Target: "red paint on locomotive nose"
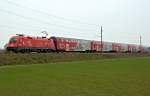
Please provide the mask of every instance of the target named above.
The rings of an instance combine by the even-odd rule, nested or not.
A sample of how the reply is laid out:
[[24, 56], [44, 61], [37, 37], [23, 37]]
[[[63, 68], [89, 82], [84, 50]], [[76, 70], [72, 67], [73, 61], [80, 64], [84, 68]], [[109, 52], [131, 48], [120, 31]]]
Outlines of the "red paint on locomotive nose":
[[7, 47], [15, 47], [15, 44], [11, 43], [7, 45], [9, 46]]

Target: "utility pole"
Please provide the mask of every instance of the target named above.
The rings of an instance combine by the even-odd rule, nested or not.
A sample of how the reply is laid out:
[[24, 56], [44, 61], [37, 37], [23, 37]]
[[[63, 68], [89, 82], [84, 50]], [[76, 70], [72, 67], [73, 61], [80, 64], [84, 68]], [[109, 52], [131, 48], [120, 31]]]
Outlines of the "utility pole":
[[142, 46], [142, 38], [140, 34], [140, 46]]
[[142, 50], [142, 36], [140, 34], [140, 53]]
[[103, 30], [101, 25], [101, 54], [103, 51]]

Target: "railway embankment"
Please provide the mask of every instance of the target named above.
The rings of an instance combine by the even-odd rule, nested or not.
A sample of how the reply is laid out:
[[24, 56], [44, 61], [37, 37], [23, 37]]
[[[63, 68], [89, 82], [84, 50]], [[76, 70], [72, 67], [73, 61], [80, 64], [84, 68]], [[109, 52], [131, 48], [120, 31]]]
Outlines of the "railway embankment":
[[45, 54], [37, 53], [33, 53], [23, 54], [17, 53], [19, 54], [11, 53], [3, 53], [1, 54], [0, 55], [0, 66], [7, 65], [14, 65], [31, 64], [43, 64], [57, 62], [67, 62], [74, 61], [91, 60], [108, 59], [118, 58], [122, 58], [139, 57], [146, 57], [150, 56], [150, 54], [146, 53], [145, 54], [137, 53], [132, 54], [134, 53], [43, 53]]

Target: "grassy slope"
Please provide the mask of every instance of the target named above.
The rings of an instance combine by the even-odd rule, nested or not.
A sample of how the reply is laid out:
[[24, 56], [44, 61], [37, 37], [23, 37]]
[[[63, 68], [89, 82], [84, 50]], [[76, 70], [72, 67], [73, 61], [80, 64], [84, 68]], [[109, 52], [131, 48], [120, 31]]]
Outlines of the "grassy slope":
[[102, 53], [104, 54], [94, 53], [58, 53], [42, 54], [35, 54], [37, 53], [29, 54], [18, 54], [9, 53], [5, 54], [0, 54], [0, 66], [6, 65], [10, 65], [14, 64], [12, 65], [25, 64], [38, 64], [57, 62], [76, 61], [87, 60], [104, 59], [118, 58], [135, 57], [146, 56], [150, 56], [150, 54], [141, 54], [139, 53], [135, 54], [121, 53], [123, 54], [119, 53], [110, 54], [106, 53], [108, 54]]
[[0, 67], [0, 96], [149, 96], [150, 94], [150, 63], [150, 58], [131, 58], [129, 59], [118, 59], [104, 60], [86, 61], [82, 61], [59, 63], [32, 65], [9, 66], [4, 66]]

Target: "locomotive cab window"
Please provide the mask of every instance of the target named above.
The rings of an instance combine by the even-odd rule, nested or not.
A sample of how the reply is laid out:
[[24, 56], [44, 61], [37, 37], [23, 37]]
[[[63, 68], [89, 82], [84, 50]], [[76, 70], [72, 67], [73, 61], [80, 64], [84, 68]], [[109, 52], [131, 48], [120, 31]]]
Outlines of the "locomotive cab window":
[[10, 42], [16, 42], [17, 41], [16, 38], [12, 38], [11, 37]]

